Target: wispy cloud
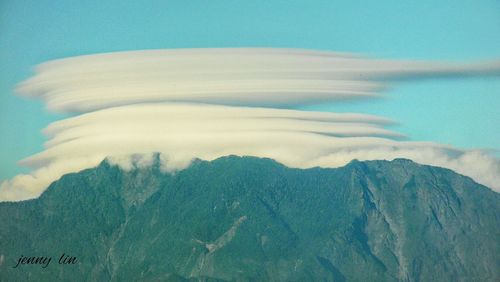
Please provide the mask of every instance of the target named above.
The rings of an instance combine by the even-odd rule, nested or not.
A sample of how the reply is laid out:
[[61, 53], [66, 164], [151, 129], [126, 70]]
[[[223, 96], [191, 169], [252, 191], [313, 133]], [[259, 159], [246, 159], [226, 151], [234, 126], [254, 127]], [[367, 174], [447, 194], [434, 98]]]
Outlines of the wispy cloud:
[[353, 159], [362, 160], [408, 158], [421, 163], [450, 168], [500, 192], [500, 161], [482, 151], [470, 151], [430, 142], [405, 142], [403, 136], [384, 127], [392, 121], [382, 117], [355, 113], [338, 113], [310, 112], [272, 108], [294, 104], [343, 99], [358, 99], [378, 96], [393, 80], [435, 77], [499, 74], [500, 62], [463, 65], [422, 62], [377, 60], [337, 53], [281, 49], [190, 49], [126, 52], [77, 57], [45, 63], [37, 68], [37, 74], [18, 87], [21, 94], [42, 98], [51, 110], [81, 113], [80, 115], [50, 124], [44, 131], [49, 139], [45, 144], [45, 150], [20, 162], [36, 170], [31, 174], [18, 176], [0, 185], [0, 200], [18, 200], [36, 197], [52, 182], [64, 174], [92, 167], [107, 158], [125, 168], [134, 167], [129, 156], [140, 154], [139, 163], [149, 164], [153, 153], [160, 152], [163, 160], [163, 168], [167, 171], [185, 168], [194, 157], [209, 160], [229, 154], [269, 157], [289, 166], [304, 168], [317, 166], [336, 167], [344, 165]]
[[496, 74], [500, 71], [500, 61], [471, 64], [459, 64], [405, 61], [376, 60], [340, 53], [282, 49], [179, 49], [167, 50], [124, 52], [85, 56], [54, 61], [40, 65], [35, 76], [19, 85], [18, 92], [23, 95], [39, 97], [45, 101], [49, 109], [59, 111], [85, 112], [120, 105], [145, 102], [196, 102], [231, 105], [262, 106], [279, 106], [347, 99], [360, 99], [368, 97], [377, 97], [387, 86], [385, 80], [406, 79], [420, 79], [428, 77], [465, 76]]

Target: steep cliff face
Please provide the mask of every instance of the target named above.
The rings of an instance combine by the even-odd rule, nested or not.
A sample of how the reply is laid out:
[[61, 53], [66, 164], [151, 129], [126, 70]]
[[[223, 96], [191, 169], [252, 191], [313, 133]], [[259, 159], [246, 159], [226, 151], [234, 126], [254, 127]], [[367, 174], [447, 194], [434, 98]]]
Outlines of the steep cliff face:
[[[211, 162], [196, 161], [188, 168], [172, 175], [161, 172], [157, 163], [147, 168], [124, 171], [105, 162], [96, 168], [65, 176], [53, 183], [39, 199], [16, 203], [0, 203], [0, 276], [2, 280], [112, 280], [116, 281], [163, 280], [316, 281], [499, 281], [500, 274], [500, 195], [450, 170], [416, 164], [408, 160], [353, 162], [339, 169], [293, 169], [285, 167], [269, 159], [226, 157]], [[45, 268], [37, 265], [23, 265], [13, 268], [21, 256], [52, 256], [54, 261]], [[62, 253], [78, 258], [78, 264], [60, 266], [57, 262]]]

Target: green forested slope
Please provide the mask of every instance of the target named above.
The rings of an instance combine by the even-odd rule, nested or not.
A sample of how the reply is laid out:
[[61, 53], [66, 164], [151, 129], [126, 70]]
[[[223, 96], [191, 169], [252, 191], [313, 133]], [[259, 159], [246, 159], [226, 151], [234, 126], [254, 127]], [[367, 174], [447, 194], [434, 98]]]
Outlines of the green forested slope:
[[[353, 162], [339, 169], [290, 169], [269, 159], [230, 156], [209, 162], [197, 160], [188, 168], [174, 174], [162, 173], [157, 162], [151, 167], [126, 171], [104, 162], [96, 168], [64, 176], [56, 182], [38, 199], [15, 203], [0, 203], [0, 281], [137, 281], [229, 280], [246, 281], [500, 281], [500, 195], [450, 170], [416, 164], [408, 160]], [[23, 265], [13, 268], [20, 256], [52, 256], [52, 261], [46, 268], [36, 265]], [[62, 253], [76, 257], [78, 261], [75, 265], [59, 265], [57, 261]]]

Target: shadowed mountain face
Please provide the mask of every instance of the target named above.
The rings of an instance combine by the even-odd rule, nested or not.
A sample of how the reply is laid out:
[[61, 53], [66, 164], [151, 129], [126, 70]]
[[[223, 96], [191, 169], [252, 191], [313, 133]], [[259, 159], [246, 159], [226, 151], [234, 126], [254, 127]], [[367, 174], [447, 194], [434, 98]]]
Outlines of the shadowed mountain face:
[[[417, 164], [408, 160], [353, 162], [339, 169], [290, 169], [271, 160], [249, 157], [225, 157], [210, 162], [196, 161], [188, 168], [174, 174], [161, 173], [158, 162], [151, 167], [125, 171], [104, 161], [99, 167], [67, 175], [52, 184], [39, 199], [15, 203], [0, 203], [0, 277], [2, 281], [40, 280], [89, 281], [182, 280], [300, 281], [499, 281], [500, 274], [500, 195], [450, 170]], [[40, 265], [23, 265], [13, 268], [21, 256], [52, 256], [52, 261], [45, 269]], [[72, 265], [59, 265], [58, 260], [63, 253], [77, 258], [78, 262]]]

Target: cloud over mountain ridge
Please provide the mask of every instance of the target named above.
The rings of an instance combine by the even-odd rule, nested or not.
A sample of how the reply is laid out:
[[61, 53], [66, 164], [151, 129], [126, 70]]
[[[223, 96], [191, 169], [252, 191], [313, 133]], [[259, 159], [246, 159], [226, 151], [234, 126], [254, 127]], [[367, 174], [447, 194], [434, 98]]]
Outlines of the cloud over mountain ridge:
[[306, 168], [315, 166], [339, 167], [354, 159], [362, 160], [408, 158], [420, 163], [450, 168], [500, 192], [500, 160], [480, 150], [465, 150], [431, 142], [401, 141], [402, 135], [383, 127], [392, 121], [385, 118], [357, 113], [339, 113], [311, 112], [282, 109], [286, 106], [349, 99], [362, 99], [380, 96], [382, 91], [390, 87], [393, 80], [413, 80], [428, 77], [499, 75], [500, 61], [465, 65], [428, 62], [378, 60], [340, 53], [286, 49], [244, 48], [239, 49], [203, 49], [138, 51], [91, 55], [48, 62], [38, 67], [36, 75], [19, 85], [18, 90], [22, 95], [39, 98], [45, 101], [49, 110], [80, 114], [51, 124], [44, 131], [49, 138], [43, 151], [25, 159], [20, 163], [36, 169], [31, 175], [20, 175], [0, 185], [0, 200], [20, 200], [38, 196], [49, 184], [64, 174], [95, 166], [107, 156], [124, 167], [130, 167], [129, 155], [142, 154], [146, 164], [153, 153], [161, 153], [166, 170], [183, 169], [194, 157], [209, 160], [231, 154], [272, 158], [288, 166]]

